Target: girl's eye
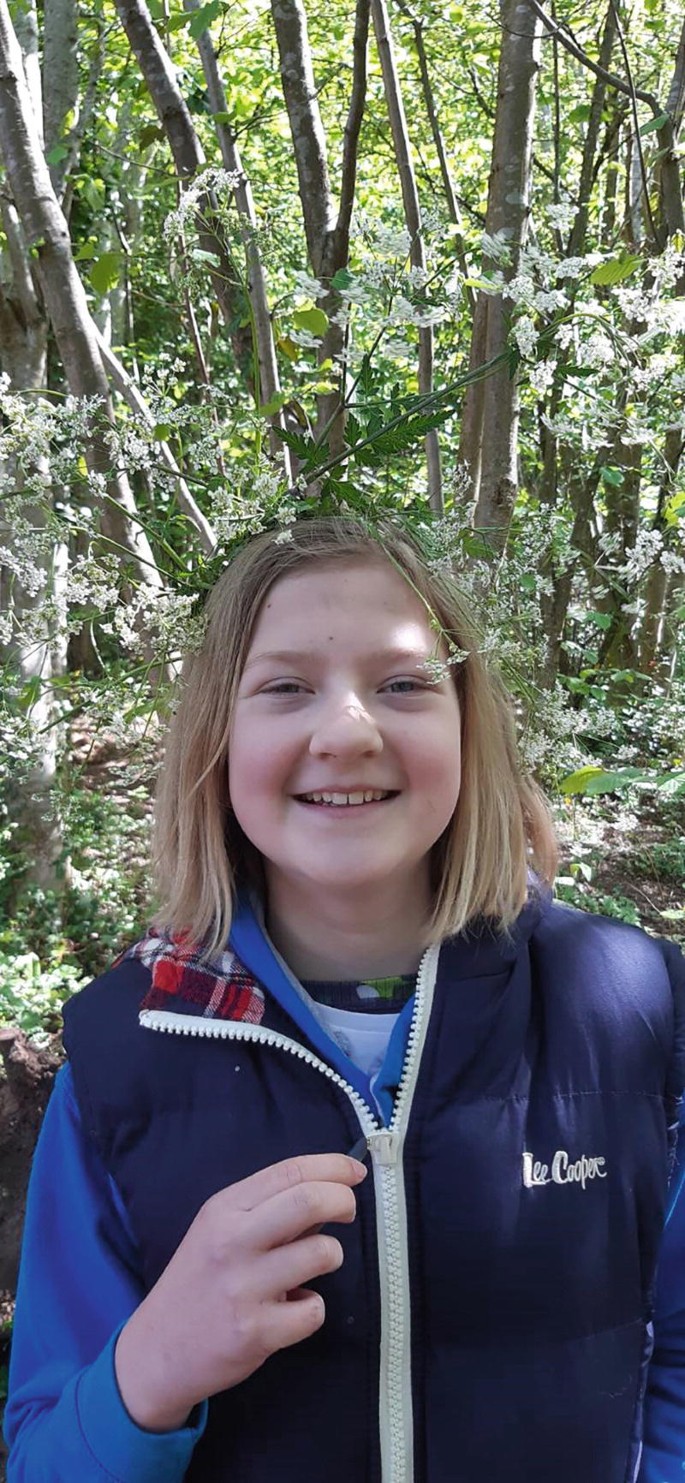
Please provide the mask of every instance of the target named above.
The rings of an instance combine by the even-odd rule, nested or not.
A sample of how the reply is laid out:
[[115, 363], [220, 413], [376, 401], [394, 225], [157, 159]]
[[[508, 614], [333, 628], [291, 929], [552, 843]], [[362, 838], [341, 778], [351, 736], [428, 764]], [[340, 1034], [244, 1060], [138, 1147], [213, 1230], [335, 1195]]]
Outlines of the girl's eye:
[[292, 681], [279, 681], [271, 684], [265, 687], [263, 693], [277, 695], [292, 695], [300, 693], [304, 687], [300, 682]]
[[405, 694], [411, 694], [421, 690], [425, 687], [419, 679], [403, 678], [389, 682], [384, 688], [387, 692], [400, 695]]

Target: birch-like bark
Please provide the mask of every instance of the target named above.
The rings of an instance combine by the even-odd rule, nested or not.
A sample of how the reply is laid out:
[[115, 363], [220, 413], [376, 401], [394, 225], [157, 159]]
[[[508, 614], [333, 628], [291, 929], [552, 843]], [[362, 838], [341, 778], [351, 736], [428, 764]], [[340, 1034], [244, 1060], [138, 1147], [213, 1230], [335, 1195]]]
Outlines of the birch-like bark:
[[[498, 93], [485, 230], [492, 237], [499, 233], [509, 246], [511, 258], [505, 277], [514, 276], [528, 227], [530, 208], [530, 180], [537, 77], [540, 58], [540, 22], [525, 0], [500, 0], [502, 36], [498, 72]], [[518, 397], [516, 379], [506, 367], [483, 382], [481, 391], [472, 386], [467, 394], [460, 453], [470, 469], [477, 497], [474, 524], [485, 533], [493, 551], [503, 551], [517, 493]], [[499, 356], [507, 346], [508, 318], [502, 295], [480, 295], [478, 299], [472, 344], [471, 369]], [[484, 267], [492, 266], [486, 257]]]
[[[68, 140], [63, 137], [67, 120], [69, 136], [75, 128], [78, 120], [79, 76], [77, 41], [77, 14], [75, 0], [44, 0], [43, 35], [43, 113], [46, 156], [60, 143], [68, 149]], [[69, 153], [63, 159], [50, 165], [51, 180], [58, 199], [62, 197]]]
[[[64, 545], [56, 541], [48, 554], [36, 554], [35, 563], [43, 578], [38, 591], [29, 591], [8, 570], [0, 568], [0, 610], [13, 626], [4, 650], [21, 686], [28, 685], [32, 696], [28, 714], [35, 736], [29, 775], [21, 776], [7, 801], [12, 824], [16, 827], [15, 844], [25, 866], [17, 888], [29, 883], [53, 892], [59, 888], [59, 863], [63, 849], [62, 830], [51, 803], [58, 756], [58, 720], [51, 680], [64, 669], [64, 654], [52, 630], [40, 638], [32, 635], [33, 620], [45, 601], [46, 592], [59, 606], [64, 594]], [[0, 367], [9, 377], [11, 390], [39, 395], [46, 389], [48, 326], [44, 305], [29, 266], [17, 213], [12, 201], [4, 194], [0, 203], [6, 246], [0, 253]], [[34, 117], [41, 118], [41, 86], [35, 6], [31, 4], [23, 11], [20, 31], [24, 47], [24, 72]], [[37, 532], [44, 529], [48, 514], [43, 506], [24, 506], [23, 516]], [[0, 470], [0, 482], [21, 489], [21, 470], [13, 465]], [[12, 550], [15, 532], [3, 518], [4, 506], [0, 502], [0, 542]]]
[[[410, 253], [412, 266], [424, 270], [426, 265], [422, 233], [421, 212], [410, 141], [385, 0], [371, 0], [371, 10], [381, 65], [385, 95], [402, 195], [405, 219], [411, 239]], [[442, 481], [440, 451], [437, 430], [433, 429], [427, 434], [425, 442], [430, 504], [436, 512], [442, 512]], [[429, 394], [433, 389], [434, 336], [432, 326], [421, 326], [418, 331], [419, 349], [418, 382], [421, 394]]]
[[[227, 122], [215, 119], [215, 126], [224, 168], [235, 177], [234, 198], [239, 217], [247, 267], [247, 288], [253, 322], [259, 383], [255, 390], [257, 405], [267, 405], [279, 396], [280, 384], [266, 278], [257, 239], [258, 223], [250, 181], [244, 169], [237, 142]], [[216, 54], [209, 31], [205, 30], [198, 38], [197, 45], [203, 69], [211, 110], [214, 115], [227, 114], [227, 101]], [[294, 479], [290, 450], [278, 439], [278, 429], [284, 426], [283, 414], [279, 409], [269, 418], [271, 452], [281, 460], [288, 483]], [[199, 8], [200, 0], [184, 0], [185, 10], [192, 11]]]
[[305, 11], [301, 0], [270, 0], [279, 54], [283, 91], [291, 129], [309, 260], [315, 275], [319, 278], [325, 277], [328, 243], [335, 230], [336, 216], [331, 189], [324, 131], [317, 99]]
[[[101, 405], [106, 419], [113, 420], [108, 387], [85, 294], [72, 255], [67, 225], [54, 192], [39, 138], [22, 67], [21, 54], [5, 0], [0, 0], [0, 150], [27, 247], [33, 258], [46, 307], [72, 394], [79, 398], [95, 398]], [[112, 472], [110, 455], [104, 430], [95, 430], [86, 454], [90, 467], [105, 477], [109, 498], [101, 504], [101, 527], [103, 534], [127, 554], [137, 580], [157, 587], [162, 583], [147, 538], [136, 521], [136, 508], [127, 479]]]

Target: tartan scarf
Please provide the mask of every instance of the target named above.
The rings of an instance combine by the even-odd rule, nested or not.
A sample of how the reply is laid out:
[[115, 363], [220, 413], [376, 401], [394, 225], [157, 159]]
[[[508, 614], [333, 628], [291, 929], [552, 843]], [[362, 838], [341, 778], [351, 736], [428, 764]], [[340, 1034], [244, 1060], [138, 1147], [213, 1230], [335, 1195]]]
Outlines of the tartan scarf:
[[146, 935], [120, 955], [114, 967], [130, 958], [141, 961], [151, 972], [152, 983], [141, 1004], [141, 1010], [178, 1010], [175, 1000], [180, 999], [195, 1006], [201, 1017], [260, 1023], [266, 1010], [263, 990], [231, 950], [222, 950], [208, 959], [201, 958], [199, 947], [182, 934], [160, 932], [150, 929]]

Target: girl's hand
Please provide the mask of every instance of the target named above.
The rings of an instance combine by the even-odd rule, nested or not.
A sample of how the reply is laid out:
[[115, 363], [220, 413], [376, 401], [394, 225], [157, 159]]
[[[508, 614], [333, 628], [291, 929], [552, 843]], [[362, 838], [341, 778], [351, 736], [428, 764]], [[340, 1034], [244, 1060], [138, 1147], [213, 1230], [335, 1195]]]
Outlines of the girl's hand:
[[122, 1330], [116, 1347], [115, 1368], [122, 1400], [134, 1422], [150, 1431], [174, 1430], [184, 1425], [194, 1405], [219, 1391], [238, 1385], [273, 1353], [312, 1335], [325, 1321], [323, 1298], [303, 1284], [338, 1269], [344, 1257], [339, 1240], [318, 1230], [332, 1222], [352, 1223], [357, 1209], [353, 1188], [366, 1176], [365, 1166], [343, 1154], [318, 1154], [285, 1160], [217, 1193], [204, 1204], [159, 1280]]

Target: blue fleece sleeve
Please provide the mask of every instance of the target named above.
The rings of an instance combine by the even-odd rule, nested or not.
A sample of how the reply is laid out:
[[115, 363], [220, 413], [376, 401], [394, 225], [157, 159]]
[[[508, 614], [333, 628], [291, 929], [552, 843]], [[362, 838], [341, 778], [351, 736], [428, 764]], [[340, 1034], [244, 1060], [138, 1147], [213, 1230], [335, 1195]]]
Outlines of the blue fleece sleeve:
[[163, 1434], [146, 1433], [132, 1421], [121, 1400], [114, 1372], [114, 1346], [121, 1328], [145, 1295], [137, 1270], [136, 1251], [117, 1191], [82, 1128], [68, 1066], [59, 1071], [35, 1154], [29, 1188], [13, 1338], [5, 1432], [10, 1451], [7, 1483], [176, 1483], [181, 1483], [206, 1420], [206, 1406], [201, 1409], [198, 1425]]
[[644, 1422], [644, 1451], [639, 1483], [682, 1483], [685, 1478], [685, 1127], [681, 1124], [673, 1182], [673, 1193], [660, 1253], [655, 1320], [655, 1346], [649, 1373]]
[[[665, 1227], [660, 1251], [654, 1323], [655, 1346], [649, 1371], [644, 1420], [644, 1451], [638, 1483], [684, 1483], [685, 1477], [685, 1107], [681, 1106], [681, 1119]], [[676, 1025], [673, 1090], [677, 1092], [682, 1086], [685, 1037], [685, 1016], [682, 1011], [685, 994], [685, 963], [676, 946], [665, 941], [662, 945], [673, 985]]]

